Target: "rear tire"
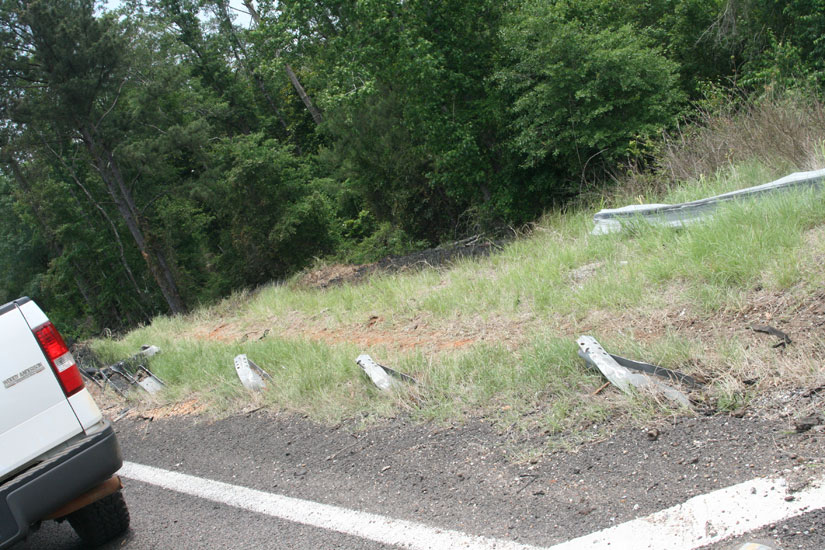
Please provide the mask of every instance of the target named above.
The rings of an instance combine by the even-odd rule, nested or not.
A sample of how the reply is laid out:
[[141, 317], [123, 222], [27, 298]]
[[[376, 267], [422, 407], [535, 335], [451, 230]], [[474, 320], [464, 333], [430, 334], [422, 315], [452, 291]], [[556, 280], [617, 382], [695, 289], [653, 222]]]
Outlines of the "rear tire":
[[121, 491], [117, 491], [78, 510], [67, 516], [68, 521], [77, 534], [83, 541], [92, 546], [99, 546], [111, 540], [124, 533], [129, 528], [130, 518], [127, 506]]

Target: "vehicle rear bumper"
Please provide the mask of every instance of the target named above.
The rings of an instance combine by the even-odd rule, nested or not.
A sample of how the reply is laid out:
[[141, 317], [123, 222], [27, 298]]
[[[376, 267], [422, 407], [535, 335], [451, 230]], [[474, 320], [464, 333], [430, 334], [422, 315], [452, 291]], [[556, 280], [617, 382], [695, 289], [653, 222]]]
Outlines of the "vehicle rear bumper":
[[0, 487], [0, 548], [6, 548], [27, 535], [30, 525], [45, 518], [65, 504], [107, 480], [122, 466], [122, 456], [113, 428], [107, 420], [104, 429], [75, 443], [58, 454], [9, 480]]

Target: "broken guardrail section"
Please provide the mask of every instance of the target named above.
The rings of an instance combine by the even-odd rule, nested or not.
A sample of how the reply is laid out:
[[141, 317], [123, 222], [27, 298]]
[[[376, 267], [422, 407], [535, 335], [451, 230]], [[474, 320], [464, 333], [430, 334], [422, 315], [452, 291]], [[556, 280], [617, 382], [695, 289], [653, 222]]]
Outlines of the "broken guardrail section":
[[[577, 341], [579, 348], [578, 352], [588, 365], [594, 366], [614, 385], [627, 394], [633, 394], [633, 388], [652, 390], [660, 393], [669, 399], [686, 408], [690, 408], [691, 404], [688, 398], [684, 393], [665, 383], [650, 377], [647, 373], [679, 380], [688, 384], [699, 385], [696, 381], [686, 375], [658, 367], [621, 358], [627, 366], [620, 364], [615, 357], [605, 351], [601, 345], [592, 336], [581, 336]], [[645, 373], [633, 372], [629, 369], [638, 367]]]
[[240, 354], [234, 358], [234, 367], [239, 378], [244, 387], [248, 389], [258, 391], [263, 389], [267, 386], [265, 380], [272, 380], [272, 377], [265, 371], [246, 356], [246, 354]]
[[780, 192], [811, 188], [817, 189], [822, 188], [825, 181], [825, 169], [821, 170], [794, 173], [772, 182], [690, 202], [675, 204], [651, 204], [631, 205], [615, 209], [603, 209], [594, 215], [594, 227], [590, 234], [597, 235], [612, 233], [621, 231], [625, 225], [641, 220], [652, 225], [679, 227], [700, 221], [712, 215], [721, 204], [731, 201], [759, 197]]
[[110, 365], [99, 368], [82, 368], [81, 373], [89, 380], [105, 391], [106, 387], [112, 387], [118, 395], [125, 396], [132, 388], [140, 388], [150, 394], [154, 394], [160, 391], [166, 384], [158, 377], [148, 369], [147, 364], [149, 358], [160, 352], [159, 347], [146, 345], [141, 347], [141, 351], [129, 358]]
[[383, 365], [377, 363], [368, 354], [363, 354], [356, 357], [356, 362], [376, 386], [383, 391], [388, 391], [403, 382], [416, 383], [415, 379], [403, 373], [401, 373]]
[[[647, 363], [636, 361], [613, 354], [609, 354], [618, 364], [628, 369], [660, 377], [671, 382], [679, 382], [692, 389], [703, 387], [703, 384], [692, 377], [688, 375], [659, 366]], [[589, 355], [584, 353], [580, 347], [578, 355], [594, 368], [598, 367], [592, 360]]]

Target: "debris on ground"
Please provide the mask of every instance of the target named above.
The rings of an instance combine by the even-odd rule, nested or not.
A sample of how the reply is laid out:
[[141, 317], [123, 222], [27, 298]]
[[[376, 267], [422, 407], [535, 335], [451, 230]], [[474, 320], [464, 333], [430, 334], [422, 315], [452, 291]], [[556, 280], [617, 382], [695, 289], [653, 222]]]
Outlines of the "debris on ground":
[[679, 227], [700, 221], [712, 216], [720, 205], [727, 202], [770, 195], [785, 191], [812, 188], [821, 188], [825, 179], [825, 170], [793, 173], [776, 181], [690, 202], [675, 204], [651, 204], [631, 205], [615, 209], [603, 209], [594, 215], [594, 228], [590, 234], [598, 235], [622, 231], [625, 224], [632, 224], [640, 220], [649, 224], [670, 227]]
[[124, 397], [131, 389], [140, 388], [150, 394], [156, 394], [165, 387], [165, 383], [147, 368], [148, 359], [160, 352], [160, 347], [144, 345], [139, 352], [127, 359], [102, 367], [91, 367], [85, 366], [80, 369], [83, 376], [105, 391], [107, 387], [113, 388], [115, 392]]
[[234, 365], [239, 378], [244, 387], [250, 390], [263, 390], [266, 386], [264, 379], [272, 381], [272, 377], [265, 371], [248, 358], [246, 354], [240, 354], [234, 358]]
[[[581, 287], [584, 282], [592, 277], [607, 265], [605, 261], [598, 261], [594, 262], [591, 262], [574, 269], [570, 272], [570, 277], [573, 283], [580, 287]], [[628, 261], [617, 261], [617, 265], [623, 266], [628, 264]]]
[[402, 382], [417, 383], [414, 379], [408, 375], [399, 372], [376, 362], [367, 354], [363, 354], [356, 357], [356, 362], [377, 387], [383, 391], [387, 391]]
[[134, 357], [140, 356], [151, 357], [157, 354], [161, 351], [159, 347], [152, 345], [143, 345], [140, 352]]
[[[579, 354], [589, 366], [594, 366], [614, 385], [627, 394], [632, 394], [633, 388], [653, 390], [684, 407], [690, 408], [691, 404], [687, 396], [677, 389], [649, 376], [646, 369], [644, 374], [633, 372], [627, 367], [619, 363], [616, 358], [607, 353], [603, 348], [592, 336], [581, 336], [577, 341], [579, 348]], [[681, 381], [689, 380], [698, 385], [696, 381], [686, 375], [644, 363], [632, 362], [636, 365], [645, 365], [645, 367], [652, 367], [654, 371], [658, 369], [666, 371], [670, 375]]]
[[[665, 379], [671, 382], [680, 382], [693, 389], [702, 387], [704, 384], [695, 378], [677, 371], [672, 370], [659, 366], [647, 363], [636, 361], [612, 354], [607, 354], [620, 365], [628, 369], [639, 371], [643, 373], [654, 375]], [[589, 360], [587, 355], [580, 349], [579, 354], [589, 365], [596, 367], [596, 364]], [[586, 339], [591, 337], [582, 337]]]
[[462, 259], [488, 256], [494, 251], [500, 249], [505, 240], [492, 238], [481, 234], [453, 242], [443, 244], [438, 247], [415, 252], [401, 256], [391, 256], [370, 264], [358, 265], [349, 265], [335, 264], [319, 267], [304, 273], [297, 281], [298, 286], [312, 288], [325, 288], [346, 283], [352, 283], [365, 280], [372, 275], [378, 273], [393, 273], [433, 267], [448, 266]]
[[794, 420], [794, 427], [797, 433], [800, 433], [808, 431], [817, 426], [823, 425], [823, 417], [819, 415], [811, 415]]
[[132, 409], [129, 407], [126, 408], [121, 410], [116, 417], [111, 420], [113, 424], [117, 422], [127, 416], [128, 414]]
[[780, 341], [772, 346], [775, 348], [784, 347], [792, 343], [791, 338], [785, 333], [769, 325], [751, 325], [749, 328], [755, 332], [763, 333], [775, 336], [780, 338]]
[[806, 398], [810, 398], [815, 396], [821, 392], [825, 391], [825, 384], [808, 389], [803, 394], [802, 392], [801, 396]]

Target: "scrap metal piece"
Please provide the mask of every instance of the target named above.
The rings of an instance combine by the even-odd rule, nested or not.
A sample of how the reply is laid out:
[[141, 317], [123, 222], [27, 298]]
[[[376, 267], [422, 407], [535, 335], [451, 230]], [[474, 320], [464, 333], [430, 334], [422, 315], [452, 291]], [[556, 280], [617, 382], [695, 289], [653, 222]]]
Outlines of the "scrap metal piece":
[[[660, 366], [633, 360], [612, 354], [609, 354], [618, 364], [626, 368], [657, 376], [672, 382], [681, 382], [692, 389], [702, 387], [705, 385], [689, 375]], [[599, 368], [581, 348], [578, 351], [578, 355], [588, 363], [592, 368]]]
[[138, 370], [145, 375], [143, 378], [137, 381], [138, 385], [151, 394], [154, 394], [162, 390], [165, 384], [146, 368], [142, 365], [138, 365]]
[[234, 358], [234, 366], [241, 382], [247, 389], [254, 390], [263, 390], [266, 386], [264, 379], [272, 380], [271, 376], [247, 357], [246, 354], [240, 354]]
[[776, 344], [772, 347], [788, 346], [787, 345], [792, 343], [791, 338], [785, 333], [769, 325], [751, 325], [750, 328], [753, 331], [767, 334], [779, 337], [781, 340]]
[[598, 235], [622, 231], [624, 225], [640, 219], [650, 224], [671, 227], [679, 227], [700, 221], [712, 215], [721, 204], [731, 201], [758, 197], [785, 191], [809, 188], [820, 189], [825, 181], [825, 170], [794, 173], [772, 182], [694, 201], [676, 204], [653, 204], [631, 205], [615, 209], [603, 209], [594, 215], [594, 227], [590, 234]]
[[619, 363], [609, 354], [603, 348], [592, 336], [581, 336], [577, 341], [582, 357], [586, 356], [586, 361], [596, 366], [610, 382], [627, 394], [632, 394], [633, 387], [641, 389], [650, 389], [660, 392], [666, 397], [683, 406], [688, 408], [692, 405], [685, 394], [678, 390], [646, 375], [632, 372], [627, 368]]
[[408, 375], [401, 373], [383, 365], [377, 363], [368, 354], [363, 354], [356, 357], [356, 362], [378, 388], [384, 391], [389, 390], [403, 381], [406, 382], [417, 383], [414, 379]]
[[132, 386], [138, 386], [150, 394], [154, 394], [160, 391], [166, 384], [147, 368], [143, 363], [146, 361], [140, 361], [141, 357], [149, 357], [160, 351], [154, 346], [152, 346], [156, 351], [146, 354], [142, 351], [128, 360], [122, 361], [110, 367], [112, 371], [117, 373], [123, 378], [129, 381]]
[[123, 370], [117, 363], [100, 369], [99, 373], [103, 381], [102, 386], [105, 391], [106, 386], [113, 388], [115, 392], [125, 398], [129, 390], [138, 385], [136, 380]]
[[79, 369], [82, 375], [105, 391], [106, 387], [111, 387], [120, 395], [124, 397], [131, 389], [138, 387], [150, 394], [154, 394], [160, 391], [166, 384], [146, 367], [146, 359], [160, 352], [160, 348], [156, 346], [142, 346], [141, 351], [129, 358], [110, 365], [98, 368], [90, 368], [86, 367]]
[[140, 355], [147, 357], [151, 357], [157, 354], [161, 351], [159, 347], [152, 345], [143, 345], [140, 352], [133, 357]]

